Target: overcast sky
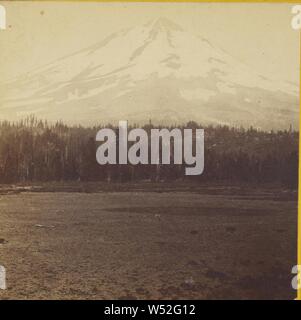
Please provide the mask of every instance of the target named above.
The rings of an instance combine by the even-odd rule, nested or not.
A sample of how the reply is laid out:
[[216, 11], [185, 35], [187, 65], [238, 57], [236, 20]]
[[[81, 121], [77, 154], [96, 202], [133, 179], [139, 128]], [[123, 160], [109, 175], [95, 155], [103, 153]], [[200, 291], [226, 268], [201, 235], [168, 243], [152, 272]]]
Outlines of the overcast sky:
[[119, 3], [47, 2], [13, 2], [0, 1], [7, 9], [7, 30], [0, 30], [0, 81], [10, 78], [80, 49], [84, 48], [101, 40], [109, 34], [122, 28], [143, 24], [151, 19], [162, 17], [168, 18], [176, 22], [188, 31], [201, 35], [230, 53], [237, 58], [264, 74], [281, 79], [299, 83], [299, 61], [300, 57], [299, 46], [299, 33], [291, 28], [290, 24], [292, 16], [291, 11], [292, 4], [255, 3], [251, 4], [235, 3], [230, 4], [224, 3], [135, 3], [123, 4]]

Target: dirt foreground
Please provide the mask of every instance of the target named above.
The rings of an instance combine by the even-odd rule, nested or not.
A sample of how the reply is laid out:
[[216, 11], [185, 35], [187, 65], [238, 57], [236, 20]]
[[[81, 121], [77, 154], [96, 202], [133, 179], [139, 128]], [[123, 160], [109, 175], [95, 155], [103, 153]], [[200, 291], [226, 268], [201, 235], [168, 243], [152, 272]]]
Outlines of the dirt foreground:
[[165, 192], [136, 190], [129, 192], [114, 192], [110, 191], [93, 193], [65, 192], [24, 192], [0, 195], [0, 265], [6, 266], [8, 290], [0, 290], [0, 299], [294, 299], [295, 293], [291, 287], [291, 267], [296, 264], [297, 224], [297, 201], [277, 198], [273, 192], [244, 195], [219, 194], [218, 190], [213, 194], [183, 191]]

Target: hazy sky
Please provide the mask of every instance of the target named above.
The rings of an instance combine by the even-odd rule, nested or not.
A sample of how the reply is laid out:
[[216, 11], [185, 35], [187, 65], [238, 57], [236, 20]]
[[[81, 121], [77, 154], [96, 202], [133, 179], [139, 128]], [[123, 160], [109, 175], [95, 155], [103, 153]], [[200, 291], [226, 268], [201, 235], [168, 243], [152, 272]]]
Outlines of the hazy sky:
[[0, 1], [6, 7], [8, 28], [0, 31], [0, 81], [10, 78], [80, 49], [84, 48], [101, 40], [109, 34], [122, 28], [143, 24], [151, 19], [162, 17], [168, 18], [176, 22], [188, 31], [201, 35], [230, 53], [237, 58], [264, 74], [299, 83], [299, 33], [291, 28], [290, 24], [292, 16], [291, 11], [292, 4], [234, 3], [230, 4], [224, 3], [135, 3], [123, 4], [119, 3], [47, 2], [13, 2]]

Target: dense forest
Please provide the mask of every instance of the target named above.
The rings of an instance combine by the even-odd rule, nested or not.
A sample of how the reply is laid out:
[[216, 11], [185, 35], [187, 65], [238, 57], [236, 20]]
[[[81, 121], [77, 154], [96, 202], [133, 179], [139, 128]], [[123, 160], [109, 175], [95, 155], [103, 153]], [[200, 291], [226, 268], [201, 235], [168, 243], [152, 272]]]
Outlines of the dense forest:
[[[298, 182], [298, 132], [292, 130], [267, 132], [252, 128], [233, 128], [226, 126], [203, 126], [194, 122], [189, 122], [181, 128], [201, 128], [205, 130], [205, 168], [203, 174], [199, 176], [185, 176], [185, 165], [99, 165], [96, 161], [96, 150], [99, 144], [95, 139], [97, 131], [103, 127], [119, 131], [111, 125], [95, 127], [68, 126], [60, 122], [51, 124], [31, 116], [17, 123], [11, 123], [3, 120], [0, 124], [0, 183], [10, 183], [40, 181], [110, 181], [125, 182], [146, 180], [155, 181], [192, 180], [202, 183], [218, 182], [232, 184], [244, 184], [253, 185], [266, 184], [281, 185], [285, 187], [295, 189]], [[150, 123], [142, 128], [148, 132], [155, 127]]]

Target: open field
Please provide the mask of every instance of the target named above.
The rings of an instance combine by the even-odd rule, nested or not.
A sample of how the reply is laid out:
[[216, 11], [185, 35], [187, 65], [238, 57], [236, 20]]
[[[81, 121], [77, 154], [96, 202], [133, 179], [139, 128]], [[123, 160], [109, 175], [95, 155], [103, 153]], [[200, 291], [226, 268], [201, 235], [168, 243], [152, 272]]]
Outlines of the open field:
[[20, 189], [19, 193], [0, 188], [0, 265], [6, 266], [8, 290], [0, 292], [0, 299], [141, 299], [145, 298], [162, 299], [222, 299], [293, 299], [295, 293], [291, 287], [291, 267], [296, 264], [297, 220], [297, 203], [294, 198], [279, 190], [234, 191], [223, 188], [199, 189], [180, 188], [176, 190], [138, 186], [128, 191], [116, 188], [83, 192], [78, 189], [55, 192], [52, 188]]

